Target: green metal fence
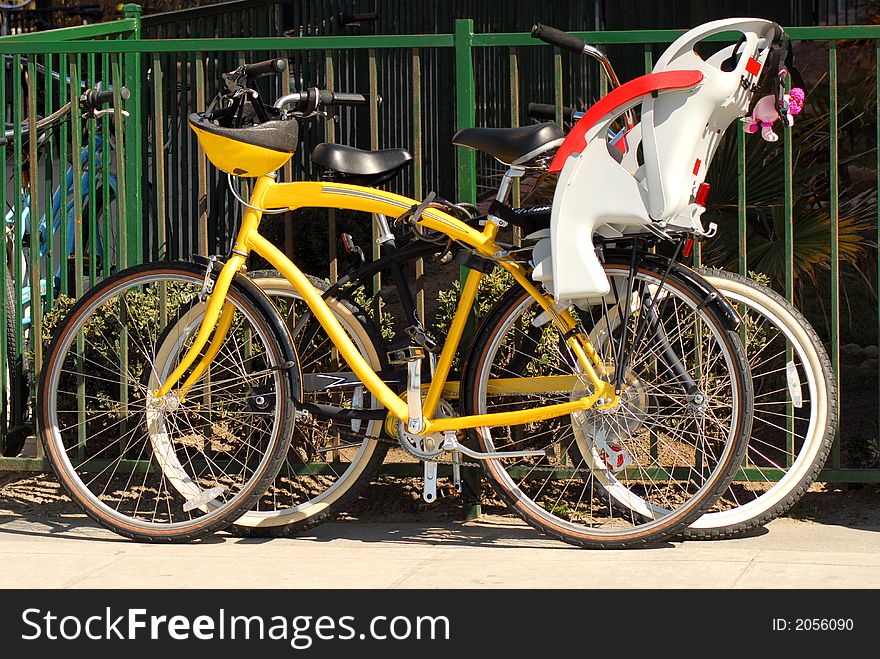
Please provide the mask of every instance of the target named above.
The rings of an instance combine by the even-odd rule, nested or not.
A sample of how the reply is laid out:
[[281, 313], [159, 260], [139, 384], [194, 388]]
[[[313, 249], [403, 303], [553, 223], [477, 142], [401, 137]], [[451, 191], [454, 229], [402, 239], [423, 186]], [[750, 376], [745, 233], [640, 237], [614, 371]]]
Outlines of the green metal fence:
[[[129, 4], [124, 21], [0, 41], [14, 65], [0, 72], [0, 94], [14, 94], [12, 123], [18, 126], [14, 139], [3, 147], [11, 182], [3, 191], [6, 210], [20, 208], [24, 189], [30, 190], [30, 253], [38, 253], [38, 226], [71, 154], [87, 154], [79, 170], [73, 157], [74, 181], [96, 166], [95, 133], [114, 134], [101, 144], [102, 177], [92, 177], [87, 184], [101, 187], [105, 211], [99, 216], [95, 203], [83, 209], [83, 189], [73, 186], [73, 233], [104, 227], [106, 239], [116, 245], [116, 257], [98, 260], [93, 243], [76, 242], [69, 274], [62, 267], [60, 290], [76, 295], [109, 271], [143, 259], [181, 253], [223, 253], [234, 230], [235, 209], [227, 206], [225, 183], [197, 151], [184, 117], [213, 97], [222, 72], [235, 63], [276, 56], [310, 64], [312, 78], [304, 79], [295, 68], [263, 91], [271, 97], [292, 86], [320, 85], [338, 90], [374, 92], [368, 113], [347, 112], [316, 126], [311, 139], [343, 141], [355, 122], [367, 122], [370, 146], [406, 146], [415, 154], [415, 168], [407, 194], [418, 198], [428, 191], [428, 144], [448, 145], [449, 136], [429, 129], [426, 108], [454, 117], [454, 129], [488, 122], [475, 111], [485, 93], [507, 98], [509, 114], [492, 121], [507, 126], [527, 122], [523, 109], [528, 101], [568, 103], [572, 55], [553, 52], [553, 66], [543, 73], [549, 98], [524, 97], [520, 63], [525, 52], [549, 48], [521, 33], [478, 34], [469, 20], [458, 20], [452, 34], [233, 38], [195, 37], [144, 39], [138, 8]], [[848, 442], [877, 443], [878, 395], [858, 401], [857, 422], [871, 421], [860, 437], [848, 415], [849, 396], [855, 392], [841, 347], [847, 290], [842, 286], [841, 245], [851, 247], [850, 194], [859, 196], [872, 214], [871, 236], [857, 232], [859, 239], [873, 251], [877, 237], [878, 143], [880, 133], [875, 111], [880, 92], [875, 58], [880, 52], [880, 26], [788, 29], [814, 75], [814, 108], [828, 106], [813, 118], [815, 143], [798, 142], [787, 129], [776, 148], [760, 152], [733, 127], [728, 152], [719, 153], [709, 180], [733, 167], [731, 199], [717, 205], [732, 218], [721, 230], [733, 233], [736, 267], [746, 273], [768, 248], [751, 240], [749, 226], [767, 213], [780, 222], [775, 238], [785, 274], [779, 288], [791, 299], [810, 300], [809, 316], [826, 335], [834, 366], [842, 385], [843, 436], [821, 478], [831, 481], [880, 481], [877, 456], [854, 460]], [[23, 139], [21, 126], [69, 99], [77, 82], [101, 79], [131, 89], [125, 122], [83, 126], [78, 118], [41, 145]], [[820, 292], [807, 297], [797, 288], [804, 283], [793, 265], [800, 260], [797, 222], [803, 198], [809, 198], [809, 211], [822, 210], [822, 236], [809, 236], [812, 242], [827, 240], [830, 269], [816, 283]], [[22, 333], [20, 297], [2, 301], [0, 320], [14, 316], [17, 334], [10, 346], [3, 338], [3, 374], [8, 373], [7, 354], [38, 369], [41, 355], [36, 337], [45, 330], [40, 305], [34, 303], [30, 329]], [[469, 150], [458, 148], [454, 177], [439, 181], [441, 195], [476, 202], [479, 182], [491, 179], [490, 163]], [[329, 237], [322, 247], [324, 275], [335, 275], [338, 216], [288, 216], [275, 239], [294, 255], [303, 233], [291, 227], [323, 225]], [[578, 33], [590, 43], [638, 48], [648, 71], [656, 55], [681, 32], [663, 31]], [[868, 43], [871, 92], [870, 104], [856, 112], [854, 102], [866, 83], [854, 84], [855, 63], [839, 55]], [[67, 254], [50, 239], [40, 268], [31, 267], [31, 285], [50, 278]], [[383, 61], [406, 62], [406, 74], [395, 78], [394, 98], [377, 103]], [[424, 78], [427, 57], [445, 58], [449, 65], [442, 74], [454, 82], [454, 94], [438, 94], [436, 81]], [[509, 77], [487, 83], [477, 62], [488, 53], [506, 59]], [[22, 85], [22, 70], [34, 81], [38, 65], [65, 71], [67, 85]], [[48, 466], [39, 458], [0, 458], [0, 469], [33, 470]], [[338, 64], [356, 58], [365, 62], [366, 79], [348, 80]], [[873, 363], [856, 386], [876, 391], [879, 368]], [[874, 251], [860, 263], [868, 278], [879, 284]], [[806, 184], [797, 174], [808, 151], [813, 178]], [[876, 340], [878, 304], [870, 302], [870, 336]], [[311, 175], [291, 164], [281, 174], [287, 180]], [[848, 172], [853, 163], [868, 172], [857, 183]], [[406, 128], [391, 135], [407, 143], [389, 143], [388, 124]], [[26, 150], [30, 156], [27, 182], [19, 171]], [[108, 192], [111, 174], [118, 182], [113, 200]], [[842, 140], [847, 153], [860, 151], [840, 161]], [[759, 210], [751, 201], [770, 198]], [[95, 199], [98, 191], [88, 187], [88, 199]], [[4, 423], [10, 414], [4, 397]], [[605, 86], [596, 67], [591, 73]], [[185, 236], [180, 227], [196, 226]]]

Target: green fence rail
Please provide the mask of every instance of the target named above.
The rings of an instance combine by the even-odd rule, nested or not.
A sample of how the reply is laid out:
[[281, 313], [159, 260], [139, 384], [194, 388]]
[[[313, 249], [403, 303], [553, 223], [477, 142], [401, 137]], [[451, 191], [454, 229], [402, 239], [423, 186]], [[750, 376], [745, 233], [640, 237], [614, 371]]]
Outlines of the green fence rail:
[[[406, 146], [416, 155], [409, 193], [417, 197], [428, 191], [430, 159], [426, 145], [438, 144], [456, 154], [455, 174], [439, 182], [439, 194], [474, 201], [492, 184], [492, 162], [469, 150], [448, 146], [450, 137], [429, 123], [427, 108], [454, 117], [453, 129], [488, 122], [477, 111], [483, 94], [500, 95], [508, 101], [508, 113], [492, 122], [512, 126], [529, 121], [522, 110], [528, 101], [576, 104], [571, 92], [572, 55], [556, 52], [544, 77], [546, 98], [524, 97], [521, 61], [527, 51], [550, 48], [522, 33], [474, 34], [472, 21], [459, 20], [451, 34], [231, 38], [199, 37], [146, 39], [137, 7], [128, 4], [124, 21], [0, 40], [8, 65], [0, 71], [0, 107], [11, 101], [15, 137], [3, 146], [9, 183], [2, 189], [4, 207], [19, 228], [26, 219], [20, 210], [29, 190], [29, 253], [39, 253], [39, 218], [49, 210], [69, 158], [74, 182], [102, 162], [101, 176], [88, 176], [87, 187], [74, 185], [70, 197], [73, 219], [50, 231], [45, 259], [30, 262], [30, 285], [51, 280], [60, 263], [60, 289], [75, 296], [108, 272], [143, 259], [183, 253], [222, 253], [227, 249], [236, 210], [228, 207], [224, 181], [199, 153], [184, 117], [214, 96], [221, 73], [235, 63], [275, 57], [310, 63], [308, 80], [294, 68], [262, 91], [271, 97], [289, 88], [318, 85], [338, 90], [374, 92], [366, 116], [350, 110], [315, 126], [313, 140], [344, 141], [356, 122], [368, 125], [369, 147]], [[732, 246], [732, 254], [714, 253], [712, 242], [696, 257], [706, 262], [721, 258], [745, 274], [759, 264], [780, 261], [775, 286], [800, 305], [826, 340], [842, 390], [842, 437], [821, 477], [825, 481], [880, 482], [878, 364], [869, 360], [856, 367], [844, 349], [854, 322], [871, 325], [859, 334], [877, 343], [879, 304], [863, 304], [880, 284], [877, 263], [880, 122], [875, 111], [880, 94], [876, 59], [880, 52], [880, 26], [788, 28], [805, 72], [810, 72], [810, 108], [774, 147], [733, 128], [712, 166], [710, 206]], [[58, 107], [75, 93], [78, 83], [100, 80], [130, 89], [125, 121], [84, 125], [78, 117], [39, 145], [23, 137], [35, 116]], [[0, 321], [15, 318], [15, 338], [2, 338], [2, 374], [20, 375], [22, 361], [35, 373], [41, 361], [38, 337], [46, 330], [41, 305], [32, 303], [31, 324], [23, 331], [21, 297], [0, 300]], [[286, 216], [274, 237], [291, 255], [299, 256], [307, 237], [294, 226], [323, 227], [319, 275], [334, 277], [338, 271], [336, 237], [351, 217], [321, 214]], [[628, 46], [639, 51], [646, 70], [680, 31], [577, 32], [591, 44]], [[407, 73], [394, 78], [395, 96], [379, 104], [375, 92], [383, 83], [381, 63], [395, 57]], [[454, 82], [454, 94], [440, 94], [436, 82], [422, 75], [429, 56], [450, 62], [443, 74]], [[509, 77], [487, 81], [479, 64], [487, 53], [506, 60]], [[40, 458], [0, 457], [0, 470], [41, 470], [48, 465]], [[7, 236], [13, 267], [0, 266], [0, 273], [20, 282], [22, 246]], [[63, 85], [37, 79], [38, 68], [63, 71]], [[805, 249], [818, 246], [816, 252], [829, 256], [829, 268], [814, 267]], [[361, 58], [367, 75], [349, 77], [344, 63]], [[292, 163], [280, 173], [287, 181], [312, 174]], [[69, 271], [64, 247], [69, 223], [76, 238]], [[24, 410], [3, 398], [3, 424]], [[112, 255], [98, 252], [94, 237], [100, 228]], [[854, 291], [862, 318], [847, 312], [848, 297]], [[393, 144], [382, 126], [405, 126], [391, 135], [406, 142]], [[857, 48], [871, 60], [840, 60]], [[606, 87], [597, 66], [587, 62], [591, 75]], [[855, 260], [864, 276], [860, 279], [846, 264]], [[758, 240], [752, 231], [759, 225], [770, 231]], [[49, 295], [44, 312], [51, 315], [54, 303]], [[82, 202], [100, 195], [102, 206]]]

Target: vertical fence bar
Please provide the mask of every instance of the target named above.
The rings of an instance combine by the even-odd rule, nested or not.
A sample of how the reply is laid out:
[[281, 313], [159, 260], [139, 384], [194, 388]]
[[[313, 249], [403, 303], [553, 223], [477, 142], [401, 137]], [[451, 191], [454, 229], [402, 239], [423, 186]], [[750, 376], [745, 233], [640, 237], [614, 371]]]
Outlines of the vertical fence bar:
[[[375, 151], [379, 149], [378, 102], [378, 80], [376, 50], [370, 49], [368, 55], [369, 93], [370, 97], [369, 108], [370, 136], [370, 148]], [[379, 273], [373, 276], [374, 311], [376, 323], [381, 326], [382, 302], [381, 298], [378, 294], [381, 287], [381, 278]], [[372, 246], [371, 253], [374, 260], [380, 257], [378, 238], [380, 234], [378, 219], [374, 214], [372, 220]]]
[[[475, 123], [475, 97], [472, 48], [473, 32], [473, 21], [469, 19], [457, 19], [455, 23], [455, 73], [456, 95], [456, 130], [473, 127]], [[460, 202], [476, 203], [476, 163], [474, 150], [457, 145], [456, 149], [457, 161], [457, 195]]]
[[[141, 53], [134, 52], [124, 55], [124, 82], [131, 94], [131, 98], [125, 109], [131, 114], [125, 119], [127, 140], [125, 146], [132, 166], [127, 168], [123, 186], [126, 190], [125, 205], [117, 204], [125, 210], [124, 222], [128, 230], [128, 241], [123, 245], [128, 252], [128, 262], [132, 264], [141, 262], [143, 255], [142, 226], [143, 221], [142, 206], [142, 173], [140, 165], [142, 161], [142, 136], [141, 109], [143, 100], [141, 84], [142, 80]], [[126, 38], [133, 40], [141, 40], [140, 18], [142, 10], [141, 6], [136, 4], [126, 4], [123, 8], [125, 18], [134, 20], [136, 26]], [[114, 101], [115, 107], [121, 107], [121, 99], [115, 97]], [[117, 138], [118, 147], [122, 141]], [[121, 117], [116, 123], [121, 123]]]
[[[793, 165], [792, 140], [792, 132], [789, 126], [783, 125], [783, 161], [784, 221], [785, 233], [784, 242], [785, 264], [785, 291], [786, 299], [792, 302], [794, 298], [794, 245], [793, 190], [792, 169]], [[789, 400], [786, 405], [786, 467], [790, 467], [794, 460], [796, 448], [794, 443], [795, 431], [794, 406]], [[790, 363], [793, 358], [792, 346], [786, 342], [786, 363]], [[790, 87], [790, 81], [785, 83]]]
[[[835, 381], [839, 382], [840, 373], [839, 354], [840, 350], [839, 287], [839, 256], [838, 229], [839, 212], [838, 149], [838, 102], [837, 41], [831, 40], [829, 46], [829, 131], [830, 135], [829, 160], [830, 192], [829, 207], [831, 226], [831, 339], [832, 365]], [[838, 429], [832, 451], [832, 465], [834, 469], [840, 469], [840, 442]]]
[[[190, 254], [199, 253], [199, 229], [196, 208], [192, 202], [192, 195], [189, 190], [190, 182], [196, 179], [196, 173], [190, 171], [194, 165], [197, 157], [192, 151], [189, 131], [182, 131], [180, 149], [180, 166], [173, 174], [181, 179], [182, 195], [180, 203], [176, 204], [176, 209], [180, 213], [178, 223], [185, 227], [190, 239], [189, 248], [183, 257], [188, 258]], [[181, 114], [182, 120], [189, 115], [189, 107], [194, 91], [190, 86], [190, 77], [189, 52], [177, 52], [177, 58], [178, 82], [182, 91], [181, 100], [183, 107]]]
[[556, 112], [556, 122], [561, 128], [563, 125], [563, 106], [564, 102], [563, 93], [563, 77], [562, 56], [561, 52], [558, 48], [554, 48], [554, 100]]
[[[87, 181], [86, 189], [87, 199], [85, 206], [88, 210], [88, 217], [84, 218], [88, 223], [88, 273], [89, 287], [94, 286], [97, 277], [96, 264], [96, 239], [97, 233], [96, 196], [97, 192], [96, 179], [96, 124], [94, 119], [87, 119], [86, 123], [87, 145], [87, 159], [84, 169]], [[95, 53], [90, 53], [86, 56], [87, 68], [86, 80], [89, 88], [94, 88], [96, 82]]]
[[[73, 219], [74, 283], [75, 296], [78, 300], [83, 295], [83, 263], [82, 240], [83, 203], [81, 182], [82, 178], [82, 120], [79, 111], [71, 109], [71, 160], [73, 167], [72, 187], [74, 215]], [[84, 361], [85, 347], [83, 334], [79, 333], [77, 337], [77, 399], [78, 457], [83, 458], [86, 436], [86, 410], [85, 406], [86, 388], [84, 372]], [[70, 70], [70, 101], [74, 104], [79, 95], [80, 67], [80, 59], [78, 55], [71, 55]]]
[[[337, 220], [336, 209], [327, 210], [328, 226], [328, 249], [330, 282], [335, 284], [338, 278]], [[325, 88], [332, 92], [335, 88], [335, 71], [332, 51], [327, 50], [325, 54], [324, 62], [325, 76]], [[326, 123], [326, 142], [335, 144], [336, 138], [336, 128], [332, 116], [328, 116]], [[373, 103], [371, 99], [370, 103], [371, 145], [372, 143], [373, 119]], [[374, 240], [374, 249], [378, 247]]]
[[[111, 188], [110, 179], [111, 173], [109, 164], [110, 160], [110, 141], [108, 137], [110, 133], [110, 117], [106, 115], [101, 118], [101, 165], [100, 170], [101, 174], [102, 210], [102, 226], [101, 230], [102, 246], [102, 277], [109, 276], [111, 269], [111, 260], [115, 258], [117, 242], [111, 228]], [[102, 87], [107, 88], [106, 80], [110, 70], [108, 53], [102, 53], [101, 68]]]
[[[13, 132], [13, 156], [14, 160], [13, 185], [13, 234], [14, 238], [13, 251], [13, 280], [20, 289], [14, 297], [15, 325], [15, 341], [13, 356], [16, 364], [20, 364], [22, 351], [23, 333], [23, 308], [21, 290], [23, 286], [23, 251], [22, 238], [24, 234], [23, 179], [21, 166], [22, 160], [22, 57], [16, 54], [13, 58], [12, 92], [13, 100], [12, 114]], [[22, 377], [21, 367], [19, 366], [14, 376]]]
[[36, 128], [38, 83], [36, 72], [36, 54], [29, 57], [27, 67], [27, 85], [29, 173], [29, 183], [28, 187], [30, 200], [29, 219], [30, 240], [29, 245], [29, 265], [31, 294], [30, 315], [31, 348], [33, 352], [33, 372], [38, 374], [42, 361], [42, 341], [38, 339], [41, 335], [42, 317], [40, 239], [40, 191], [38, 165], [38, 137]]
[[[877, 199], [880, 200], [880, 40], [875, 42], [875, 104], [876, 124], [875, 145], [876, 143], [875, 154], [876, 158], [875, 165], [875, 169], [877, 173]], [[880, 332], [880, 203], [878, 203], [877, 232], [877, 277], [878, 305], [877, 309], [878, 313], [878, 332]], [[880, 345], [880, 337], [878, 337], [878, 345]]]
[[[519, 59], [517, 47], [511, 47], [509, 51], [510, 99], [510, 116], [511, 126], [515, 127], [520, 125], [521, 117], [520, 99], [519, 92], [520, 85], [519, 72]], [[513, 182], [511, 193], [511, 204], [515, 207], [519, 207], [521, 203], [521, 178], [515, 178]], [[513, 242], [516, 247], [522, 246], [522, 228], [514, 226], [513, 229]]]
[[152, 58], [153, 88], [152, 92], [153, 102], [153, 122], [154, 126], [153, 145], [153, 158], [155, 173], [153, 192], [155, 197], [156, 219], [156, 243], [157, 258], [162, 259], [167, 258], [166, 229], [166, 204], [165, 185], [166, 173], [164, 144], [165, 140], [165, 117], [163, 96], [162, 92], [164, 79], [160, 56], [154, 52]]
[[[49, 131], [46, 138], [45, 147], [46, 157], [44, 161], [44, 195], [46, 211], [45, 232], [44, 240], [46, 264], [45, 270], [47, 294], [46, 301], [47, 309], [52, 310], [54, 299], [54, 215], [55, 207], [53, 193], [56, 175], [54, 166], [55, 148], [55, 136], [53, 131]], [[43, 91], [44, 97], [43, 116], [48, 116], [53, 110], [52, 78], [53, 64], [53, 58], [52, 54], [45, 54], [43, 60], [43, 64], [45, 71], [43, 78], [44, 86]]]
[[[475, 123], [475, 86], [473, 66], [473, 19], [457, 19], [455, 23], [454, 46], [455, 50], [456, 122], [456, 130], [473, 127]], [[457, 158], [457, 192], [459, 201], [476, 203], [476, 163], [474, 150], [456, 146]], [[479, 473], [475, 468], [462, 469], [463, 498], [466, 519], [475, 519], [481, 515]], [[464, 346], [475, 330], [472, 315], [462, 339]], [[463, 289], [468, 270], [462, 266], [460, 270], [460, 281]]]
[[[421, 53], [419, 48], [414, 48], [411, 55], [412, 91], [412, 115], [413, 177], [414, 181], [413, 194], [415, 199], [423, 199], [423, 155], [422, 100]], [[424, 280], [425, 273], [424, 264], [424, 259], [418, 258], [415, 264], [416, 292], [416, 303], [419, 319], [425, 324], [425, 303]]]
[[[284, 223], [284, 234], [285, 254], [292, 259], [293, 256], [294, 242], [294, 213], [288, 212], [283, 215]], [[291, 91], [291, 81], [290, 64], [281, 72], [281, 89], [283, 95]], [[293, 163], [293, 159], [289, 159], [282, 168], [283, 181], [293, 181], [294, 177]], [[290, 59], [285, 57], [286, 61]]]
[[[70, 296], [69, 267], [69, 224], [71, 220], [69, 206], [72, 202], [68, 179], [72, 182], [72, 170], [68, 170], [60, 179], [61, 193], [61, 201], [59, 209], [60, 217], [60, 232], [58, 261], [60, 266], [61, 284], [61, 290], [65, 295]], [[64, 77], [69, 65], [68, 57], [60, 54], [58, 62], [58, 70], [60, 74], [59, 87], [59, 105], [66, 104], [68, 96], [68, 87], [64, 82]], [[59, 162], [66, 164], [68, 160], [68, 140], [70, 139], [68, 122], [63, 122], [59, 129]]]
[[[207, 176], [207, 164], [203, 149], [197, 148], [194, 155], [196, 161], [197, 181], [198, 253], [207, 257], [209, 253], [208, 228]], [[204, 61], [203, 53], [197, 53], [193, 61], [195, 69], [196, 107], [201, 108], [206, 108], [206, 99]]]
[[[129, 247], [131, 243], [130, 230], [131, 225], [129, 199], [132, 194], [136, 194], [130, 186], [130, 174], [128, 170], [138, 168], [133, 160], [133, 168], [126, 165], [127, 145], [124, 141], [123, 123], [127, 120], [120, 116], [114, 123], [115, 130], [114, 134], [116, 150], [116, 165], [117, 177], [120, 184], [117, 190], [117, 206], [120, 211], [117, 221], [117, 240], [119, 247], [119, 269], [124, 269], [134, 262]], [[114, 92], [114, 107], [122, 107], [121, 95], [119, 91], [122, 78], [120, 70], [120, 55], [113, 58], [111, 65], [111, 73]], [[78, 292], [77, 297], [82, 294]]]
[[[139, 256], [143, 253], [139, 243], [141, 218], [139, 213], [140, 200], [135, 204], [131, 204], [129, 198], [134, 195], [140, 196], [140, 169], [141, 161], [139, 151], [137, 160], [132, 158], [130, 165], [126, 163], [126, 158], [130, 157], [128, 146], [123, 137], [123, 119], [121, 115], [115, 123], [115, 134], [117, 157], [117, 175], [123, 183], [119, 188], [118, 205], [128, 211], [137, 212], [137, 222], [132, 222], [130, 214], [124, 221], [117, 222], [120, 231], [119, 242], [123, 247], [120, 251], [126, 261], [120, 265], [120, 270], [140, 262]], [[121, 370], [128, 369], [128, 335], [125, 326], [127, 310], [121, 307], [120, 311], [122, 330], [118, 339], [119, 345], [118, 350]], [[119, 67], [123, 56], [117, 56], [112, 65], [112, 81], [114, 92], [114, 107], [122, 107], [121, 89], [123, 77]], [[120, 383], [120, 401], [122, 405], [122, 417], [126, 417], [128, 397], [128, 385], [122, 377]], [[125, 132], [140, 139], [140, 123], [134, 123], [134, 129]], [[134, 100], [133, 106], [137, 106], [140, 101], [140, 87], [131, 93]], [[126, 449], [126, 443], [120, 441], [120, 456]], [[135, 179], [138, 184], [133, 188], [129, 187]], [[130, 245], [138, 249], [126, 249]], [[135, 169], [136, 177], [130, 171]], [[130, 234], [136, 231], [134, 238]], [[121, 430], [125, 432], [125, 423]], [[139, 77], [134, 79], [139, 83]], [[138, 225], [136, 230], [133, 224]]]
[[[169, 104], [168, 111], [171, 118], [169, 134], [170, 140], [169, 156], [166, 165], [166, 170], [171, 172], [171, 176], [167, 176], [165, 181], [161, 181], [157, 183], [165, 186], [167, 198], [174, 200], [179, 199], [182, 193], [180, 189], [181, 183], [179, 176], [183, 139], [179, 131], [172, 129], [181, 122], [183, 99], [187, 92], [179, 87], [180, 79], [176, 52], [168, 55], [167, 61], [168, 65], [164, 76], [165, 86], [171, 92], [174, 102]], [[179, 210], [176, 204], [172, 211], [175, 216], [168, 224], [172, 239], [176, 237], [173, 243], [173, 254], [174, 258], [186, 257], [192, 251], [188, 249], [188, 232], [180, 219]], [[174, 89], [180, 89], [179, 95], [173, 95]]]

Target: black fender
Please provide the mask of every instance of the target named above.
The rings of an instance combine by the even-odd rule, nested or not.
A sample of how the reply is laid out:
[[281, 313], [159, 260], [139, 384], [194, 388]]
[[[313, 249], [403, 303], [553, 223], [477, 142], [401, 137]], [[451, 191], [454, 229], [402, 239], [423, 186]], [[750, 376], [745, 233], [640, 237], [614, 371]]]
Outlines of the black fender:
[[[292, 391], [298, 403], [303, 400], [303, 387], [300, 361], [289, 329], [279, 310], [261, 288], [243, 273], [237, 271], [233, 278], [233, 282], [244, 290], [252, 302], [263, 314], [274, 333], [282, 349], [284, 358], [283, 369], [287, 374]], [[204, 273], [209, 262], [207, 258], [193, 255], [193, 264]], [[213, 277], [215, 281], [223, 267], [224, 263], [218, 259], [213, 261]]]
[[[741, 319], [734, 306], [714, 287], [703, 277], [693, 269], [679, 262], [673, 262], [669, 271], [668, 278], [695, 291], [704, 300], [698, 308], [709, 308], [718, 316], [727, 331], [738, 331]], [[629, 266], [631, 259], [631, 250], [606, 250], [602, 260], [606, 263]], [[641, 255], [641, 262], [649, 264], [657, 271], [662, 272], [669, 266], [670, 261], [667, 257], [649, 253]]]

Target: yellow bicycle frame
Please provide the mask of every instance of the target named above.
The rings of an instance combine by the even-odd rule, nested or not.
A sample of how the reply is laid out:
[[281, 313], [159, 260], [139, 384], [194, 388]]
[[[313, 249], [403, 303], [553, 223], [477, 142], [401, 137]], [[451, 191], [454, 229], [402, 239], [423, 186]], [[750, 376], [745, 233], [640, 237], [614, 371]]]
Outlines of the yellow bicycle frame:
[[[301, 296], [352, 370], [393, 416], [403, 422], [409, 421], [407, 403], [384, 383], [362, 356], [318, 292], [298, 268], [277, 248], [258, 232], [263, 209], [294, 209], [310, 207], [345, 209], [396, 217], [420, 202], [386, 191], [353, 185], [325, 182], [301, 182], [279, 183], [272, 174], [258, 177], [230, 257], [219, 274], [209, 297], [205, 315], [193, 343], [178, 366], [156, 393], [158, 397], [169, 394], [211, 339], [211, 345], [177, 392], [181, 399], [205, 371], [221, 345], [231, 324], [233, 313], [232, 305], [224, 301], [235, 272], [243, 269], [251, 250], [260, 255], [284, 276]], [[603, 407], [611, 407], [616, 401], [613, 384], [600, 379], [606, 367], [585, 336], [573, 331], [577, 323], [566, 310], [556, 311], [553, 299], [542, 294], [530, 280], [520, 265], [503, 257], [504, 251], [495, 241], [498, 226], [488, 220], [482, 233], [434, 207], [425, 210], [418, 222], [420, 226], [443, 234], [498, 262], [540, 305], [567, 337], [566, 342], [592, 385], [593, 393], [573, 401], [514, 411], [448, 418], [434, 418], [455, 355], [458, 349], [482, 274], [475, 270], [470, 270], [423, 405], [422, 434], [470, 428], [515, 425], [543, 420], [588, 409], [604, 398]]]

